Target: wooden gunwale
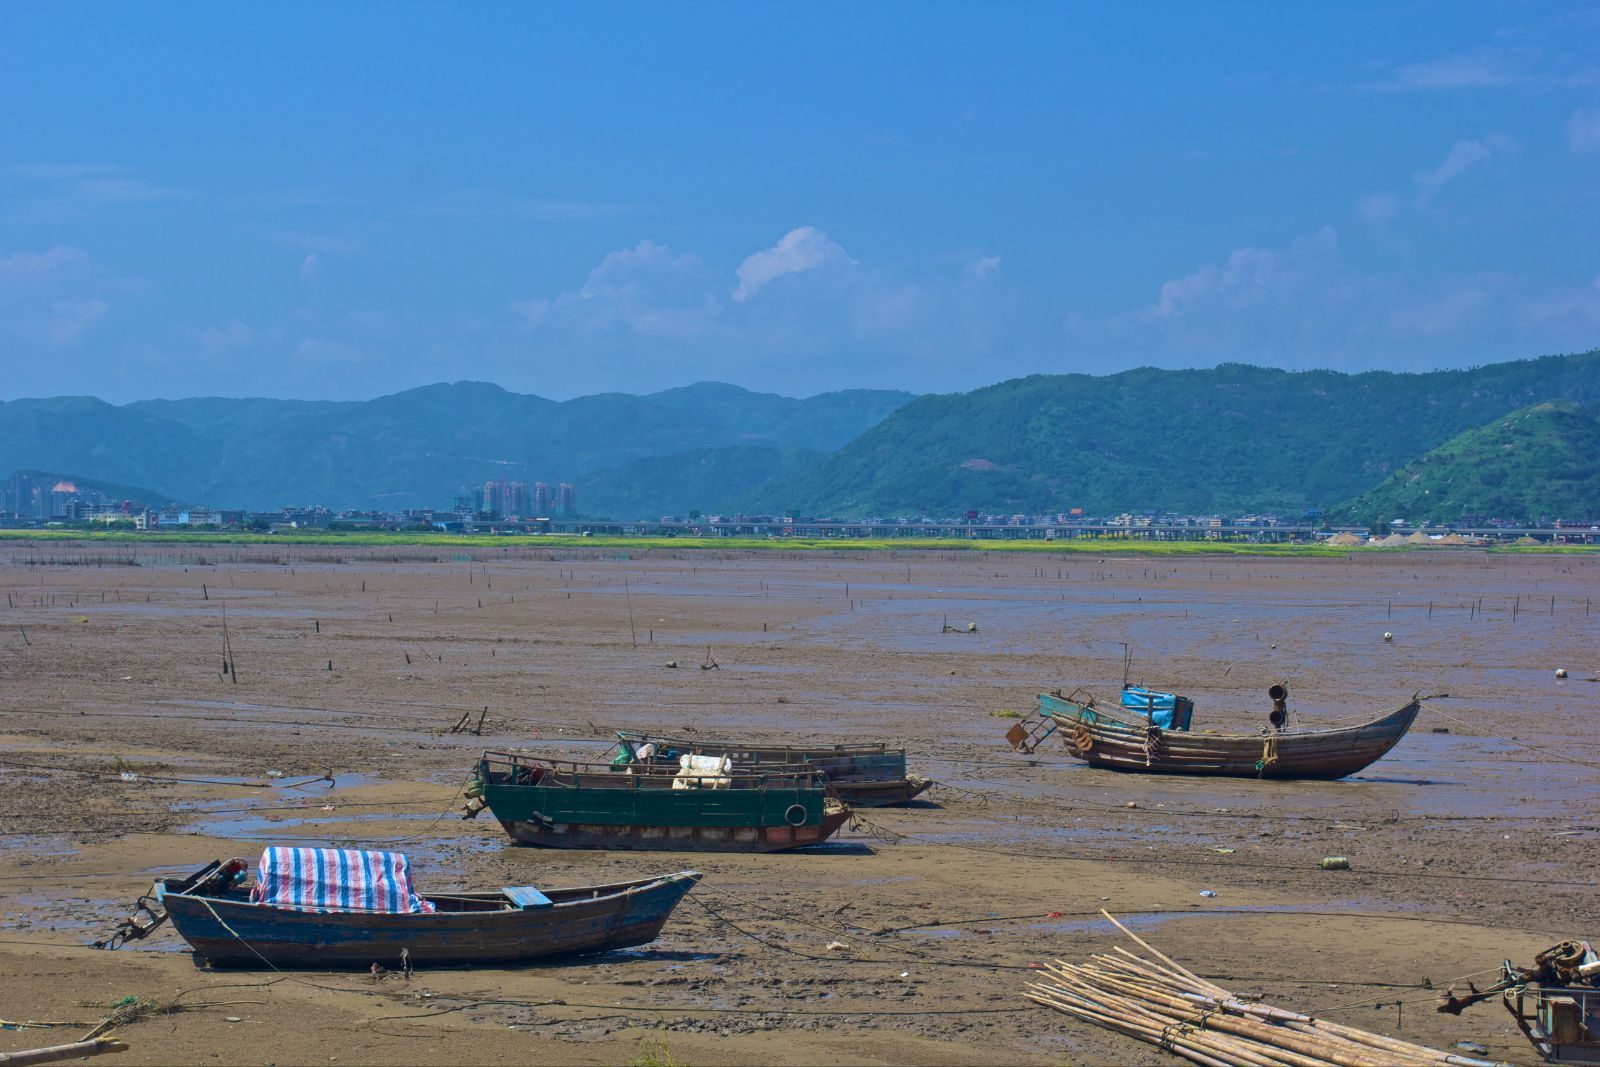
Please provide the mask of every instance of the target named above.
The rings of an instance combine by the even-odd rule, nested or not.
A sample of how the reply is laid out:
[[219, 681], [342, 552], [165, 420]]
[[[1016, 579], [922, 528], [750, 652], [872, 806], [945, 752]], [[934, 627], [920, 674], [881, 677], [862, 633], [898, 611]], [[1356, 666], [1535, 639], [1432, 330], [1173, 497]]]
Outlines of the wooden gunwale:
[[819, 824], [794, 827], [786, 825], [741, 826], [679, 826], [574, 824], [546, 824], [532, 820], [500, 820], [515, 844], [551, 848], [604, 850], [766, 853], [811, 847], [826, 842], [850, 819], [850, 808], [839, 807], [826, 811]]
[[728, 755], [739, 769], [759, 770], [770, 764], [812, 766], [826, 773], [835, 793], [848, 804], [861, 807], [879, 807], [906, 804], [932, 786], [931, 779], [906, 774], [906, 749], [891, 749], [886, 742], [865, 742], [807, 746], [775, 745], [733, 741], [670, 738], [641, 731], [618, 730], [616, 735], [625, 744], [655, 743], [659, 749], [702, 755]]
[[[176, 892], [162, 894], [162, 902], [174, 926], [197, 953], [216, 965], [264, 966], [262, 956], [274, 966], [401, 966], [402, 948], [412, 964], [437, 966], [528, 961], [637, 946], [651, 942], [679, 902], [703, 876], [697, 870], [603, 885], [548, 890], [549, 907], [517, 908], [501, 893], [443, 894], [436, 898], [443, 907], [432, 913], [385, 913], [289, 908], [237, 899], [240, 889], [219, 897]], [[484, 907], [460, 907], [463, 902], [481, 903]]]

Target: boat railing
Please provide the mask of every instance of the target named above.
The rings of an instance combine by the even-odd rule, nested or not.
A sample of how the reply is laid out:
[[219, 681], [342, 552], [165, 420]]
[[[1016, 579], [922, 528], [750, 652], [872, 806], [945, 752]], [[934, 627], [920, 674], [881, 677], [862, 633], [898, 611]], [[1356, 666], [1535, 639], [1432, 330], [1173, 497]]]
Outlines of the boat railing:
[[761, 745], [748, 742], [708, 741], [667, 738], [647, 733], [618, 730], [619, 741], [634, 744], [654, 743], [658, 749], [670, 749], [697, 754], [727, 754], [737, 761], [799, 763], [811, 758], [819, 758], [906, 754], [906, 748], [891, 749], [886, 742], [839, 743], [831, 745]]
[[[595, 763], [526, 756], [514, 753], [484, 752], [481, 763], [485, 783], [585, 789], [671, 790], [685, 788], [679, 774], [665, 766]], [[787, 764], [760, 768], [736, 766], [724, 773], [689, 776], [687, 780], [703, 779], [714, 783], [713, 789], [824, 789], [828, 781], [827, 772], [806, 764]]]

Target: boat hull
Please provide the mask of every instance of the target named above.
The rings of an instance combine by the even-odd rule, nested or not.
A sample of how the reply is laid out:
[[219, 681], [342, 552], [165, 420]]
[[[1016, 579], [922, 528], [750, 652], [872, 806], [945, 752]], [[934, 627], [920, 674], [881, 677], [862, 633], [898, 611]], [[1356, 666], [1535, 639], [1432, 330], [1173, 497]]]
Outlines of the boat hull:
[[908, 774], [905, 749], [889, 749], [885, 743], [865, 743], [815, 747], [763, 745], [737, 741], [674, 739], [644, 733], [620, 731], [618, 736], [634, 744], [649, 742], [657, 746], [656, 763], [675, 766], [678, 754], [729, 756], [737, 766], [750, 767], [808, 765], [826, 773], [832, 791], [844, 802], [854, 807], [882, 807], [908, 803], [933, 785], [930, 779]]
[[1153, 744], [1147, 745], [1147, 730], [1100, 717], [1082, 717], [1070, 710], [1079, 706], [1044, 695], [1040, 707], [1058, 721], [1070, 755], [1098, 768], [1137, 773], [1312, 780], [1335, 780], [1357, 773], [1387, 754], [1407, 732], [1421, 708], [1416, 701], [1365, 723], [1345, 728], [1255, 735], [1233, 735], [1162, 731]]
[[[641, 946], [655, 939], [676, 906], [701, 878], [700, 872], [683, 872], [657, 879], [551, 893], [552, 906], [407, 914], [299, 910], [224, 898], [167, 894], [161, 899], [172, 924], [198, 955], [217, 966], [366, 968], [375, 963], [395, 970], [403, 967], [402, 950], [413, 967], [519, 963]], [[496, 895], [478, 895], [486, 904]]]
[[787, 825], [749, 826], [676, 826], [543, 823], [537, 820], [501, 820], [502, 826], [518, 845], [574, 849], [764, 853], [814, 846], [825, 842], [849, 819], [849, 810], [828, 812], [820, 824], [795, 827]]
[[933, 786], [933, 780], [914, 776], [901, 779], [878, 781], [833, 781], [833, 788], [840, 799], [851, 807], [866, 808], [895, 806], [909, 803]]

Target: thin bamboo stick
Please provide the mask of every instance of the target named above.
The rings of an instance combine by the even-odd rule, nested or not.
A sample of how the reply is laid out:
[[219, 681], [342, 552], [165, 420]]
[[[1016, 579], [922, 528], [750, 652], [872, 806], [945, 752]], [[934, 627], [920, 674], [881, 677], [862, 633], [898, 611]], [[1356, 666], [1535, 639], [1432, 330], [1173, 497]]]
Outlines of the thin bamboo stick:
[[11, 1065], [15, 1067], [124, 1051], [129, 1047], [120, 1040], [109, 1038], [98, 1038], [71, 1043], [9, 1053], [0, 1053], [0, 1065]]
[[1220, 987], [1208, 982], [1184, 968], [1149, 944], [1122, 924], [1105, 909], [1101, 909], [1101, 914], [1133, 941], [1150, 952], [1169, 967], [1194, 983], [1204, 987], [1221, 996], [1229, 996], [1228, 992]]

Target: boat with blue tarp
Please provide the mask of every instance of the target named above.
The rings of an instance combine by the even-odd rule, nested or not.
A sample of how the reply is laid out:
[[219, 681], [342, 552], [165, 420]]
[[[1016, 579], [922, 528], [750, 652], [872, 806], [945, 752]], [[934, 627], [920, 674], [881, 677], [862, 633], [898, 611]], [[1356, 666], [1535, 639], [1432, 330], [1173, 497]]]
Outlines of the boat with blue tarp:
[[1069, 755], [1099, 768], [1148, 773], [1288, 779], [1339, 779], [1358, 772], [1388, 753], [1409, 729], [1422, 707], [1417, 697], [1395, 709], [1347, 726], [1295, 727], [1288, 724], [1286, 687], [1275, 684], [1267, 693], [1274, 703], [1268, 725], [1255, 734], [1193, 730], [1194, 703], [1186, 697], [1125, 684], [1114, 703], [1102, 703], [1082, 688], [1064, 696], [1060, 690], [1039, 695], [1037, 713], [1014, 724], [1005, 736], [1015, 750], [1031, 753], [1052, 736], [1061, 736]]
[[703, 876], [693, 870], [608, 884], [556, 889], [509, 887], [493, 892], [418, 894], [411, 884], [409, 859], [398, 852], [276, 847], [265, 850], [252, 880], [246, 860], [215, 861], [186, 878], [159, 878], [140, 908], [171, 923], [197, 954], [213, 965], [301, 968], [444, 966], [520, 963], [641, 946], [655, 939], [676, 906]]

